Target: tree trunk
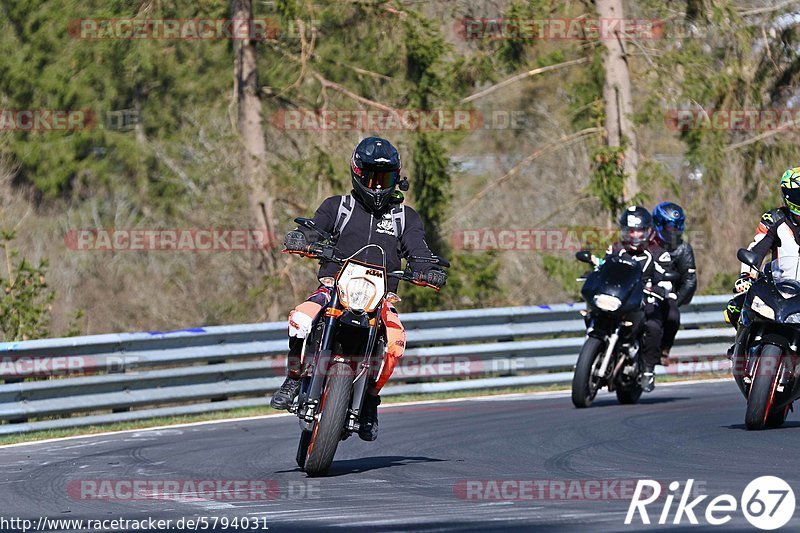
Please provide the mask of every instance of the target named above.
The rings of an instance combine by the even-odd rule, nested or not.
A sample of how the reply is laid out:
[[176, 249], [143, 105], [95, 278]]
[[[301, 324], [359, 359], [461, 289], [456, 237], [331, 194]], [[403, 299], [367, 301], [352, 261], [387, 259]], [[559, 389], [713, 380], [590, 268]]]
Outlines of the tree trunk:
[[[262, 112], [257, 75], [256, 55], [253, 42], [248, 38], [237, 38], [233, 40], [234, 60], [234, 93], [238, 110], [237, 127], [244, 147], [243, 172], [249, 186], [248, 208], [254, 228], [263, 233], [266, 245], [270, 247], [274, 238], [274, 228], [271, 198], [269, 192], [266, 168], [266, 151], [265, 138], [262, 123]], [[252, 21], [252, 0], [231, 0], [231, 18], [236, 29], [233, 33], [238, 36], [250, 35], [247, 29], [240, 27]], [[274, 260], [269, 249], [263, 249], [262, 257], [267, 267], [274, 267]]]
[[[639, 192], [636, 178], [638, 166], [638, 154], [636, 137], [631, 118], [633, 110], [631, 87], [626, 51], [622, 36], [618, 32], [615, 34], [600, 35], [606, 50], [604, 65], [605, 80], [603, 90], [603, 97], [606, 117], [607, 143], [611, 148], [625, 145], [624, 169], [626, 174], [623, 197], [627, 200]], [[622, 0], [596, 0], [597, 13], [600, 20], [617, 20], [624, 19]]]

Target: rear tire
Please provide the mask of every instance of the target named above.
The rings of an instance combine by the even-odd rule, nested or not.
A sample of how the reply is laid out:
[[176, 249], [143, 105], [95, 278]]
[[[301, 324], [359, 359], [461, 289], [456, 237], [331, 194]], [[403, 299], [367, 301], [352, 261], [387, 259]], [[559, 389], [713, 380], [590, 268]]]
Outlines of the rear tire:
[[789, 406], [777, 410], [773, 409], [768, 415], [765, 423], [765, 427], [770, 429], [777, 428], [783, 425], [785, 421], [788, 414]]
[[636, 404], [639, 400], [643, 392], [643, 389], [638, 379], [637, 381], [631, 385], [624, 388], [618, 388], [616, 391], [617, 398], [620, 404], [626, 405], [631, 404]]
[[[749, 392], [745, 420], [747, 430], [762, 430], [767, 426], [775, 392], [782, 353], [782, 349], [772, 344], [766, 344], [762, 349], [755, 366], [753, 374], [753, 380]], [[774, 417], [771, 423], [777, 423], [778, 419]], [[783, 417], [785, 420], [785, 410], [781, 409], [784, 413]]]
[[599, 379], [593, 376], [598, 359], [602, 356], [603, 341], [594, 337], [587, 337], [582, 348], [577, 361], [572, 382], [572, 402], [576, 408], [586, 408], [590, 406], [598, 391], [598, 383]]
[[354, 374], [353, 370], [347, 362], [332, 362], [328, 371], [328, 378], [323, 393], [319, 408], [319, 415], [312, 429], [305, 461], [304, 470], [310, 477], [323, 476], [327, 474], [333, 460], [338, 444], [342, 438], [348, 409], [351, 399]]

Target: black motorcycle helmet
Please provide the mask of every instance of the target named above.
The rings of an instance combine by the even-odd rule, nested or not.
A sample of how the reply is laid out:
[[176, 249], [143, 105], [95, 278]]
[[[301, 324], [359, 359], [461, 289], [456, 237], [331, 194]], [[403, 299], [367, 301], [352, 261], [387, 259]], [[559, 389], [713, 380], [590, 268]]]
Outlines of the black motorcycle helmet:
[[624, 210], [621, 215], [619, 220], [620, 230], [620, 240], [624, 247], [630, 252], [641, 252], [645, 247], [651, 235], [653, 222], [652, 217], [649, 211], [643, 207], [639, 206], [631, 206]]
[[400, 178], [401, 164], [400, 156], [397, 150], [388, 140], [377, 137], [369, 137], [362, 140], [356, 147], [351, 158], [351, 173], [354, 195], [359, 198], [366, 207], [375, 212], [382, 211], [390, 203], [393, 194]]

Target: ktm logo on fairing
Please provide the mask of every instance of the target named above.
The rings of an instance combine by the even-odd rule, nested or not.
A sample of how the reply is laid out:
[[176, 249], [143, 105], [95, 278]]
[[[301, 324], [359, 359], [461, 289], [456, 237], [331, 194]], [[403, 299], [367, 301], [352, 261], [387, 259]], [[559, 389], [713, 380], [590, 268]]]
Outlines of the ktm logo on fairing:
[[366, 271], [366, 275], [370, 275], [380, 277], [382, 278], [383, 277], [383, 273], [381, 271], [373, 269], [369, 269]]

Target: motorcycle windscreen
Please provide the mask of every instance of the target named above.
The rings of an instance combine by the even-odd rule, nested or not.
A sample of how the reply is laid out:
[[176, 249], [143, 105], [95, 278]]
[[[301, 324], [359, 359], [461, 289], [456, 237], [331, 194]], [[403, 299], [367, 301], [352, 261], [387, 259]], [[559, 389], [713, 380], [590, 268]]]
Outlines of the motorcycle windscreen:
[[[634, 290], [641, 285], [642, 271], [640, 263], [634, 260], [618, 256], [611, 256], [595, 271], [588, 277], [581, 291], [583, 298], [589, 301], [597, 294], [606, 294], [618, 298], [623, 304], [622, 308], [629, 308], [632, 303], [628, 301], [633, 295]], [[638, 306], [641, 299], [641, 294], [637, 294], [638, 301], [634, 303]]]
[[800, 258], [795, 256], [786, 256], [777, 258], [770, 263], [767, 270], [771, 272], [772, 278], [776, 288], [783, 298], [788, 299], [800, 295]]

